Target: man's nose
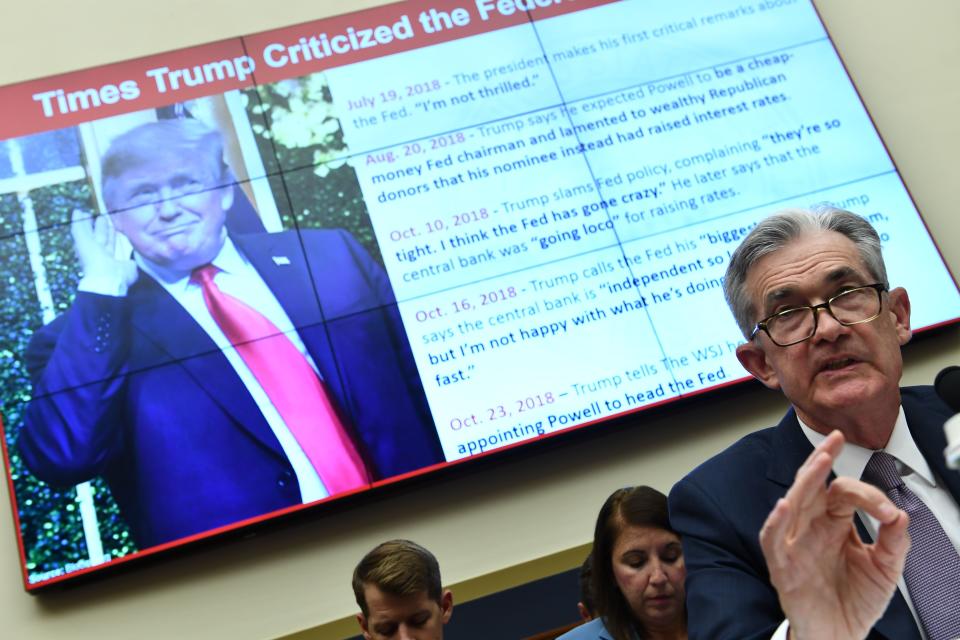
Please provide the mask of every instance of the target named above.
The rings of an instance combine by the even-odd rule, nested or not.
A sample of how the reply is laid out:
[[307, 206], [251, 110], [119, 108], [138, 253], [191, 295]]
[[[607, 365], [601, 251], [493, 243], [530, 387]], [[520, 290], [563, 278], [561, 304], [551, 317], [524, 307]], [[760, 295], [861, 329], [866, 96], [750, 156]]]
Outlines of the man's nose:
[[168, 187], [164, 187], [159, 192], [159, 201], [155, 204], [158, 215], [164, 218], [172, 218], [177, 216], [180, 212], [180, 206], [177, 195]]
[[418, 640], [414, 630], [402, 624], [398, 630], [398, 640]]
[[848, 327], [840, 323], [825, 307], [815, 309], [817, 316], [816, 329], [813, 338], [815, 340], [821, 339], [829, 341], [833, 341], [840, 335], [848, 331]]

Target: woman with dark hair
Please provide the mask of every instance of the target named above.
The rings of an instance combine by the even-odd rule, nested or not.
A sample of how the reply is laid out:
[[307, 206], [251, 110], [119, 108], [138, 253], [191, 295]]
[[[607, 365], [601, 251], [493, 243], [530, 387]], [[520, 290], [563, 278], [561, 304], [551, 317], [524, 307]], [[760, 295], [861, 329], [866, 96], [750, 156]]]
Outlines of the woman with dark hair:
[[592, 587], [598, 618], [561, 636], [558, 640], [650, 640], [655, 639], [686, 640], [687, 634], [684, 580], [685, 570], [680, 539], [670, 526], [665, 495], [649, 486], [622, 488], [612, 493], [601, 508], [596, 525], [592, 553]]

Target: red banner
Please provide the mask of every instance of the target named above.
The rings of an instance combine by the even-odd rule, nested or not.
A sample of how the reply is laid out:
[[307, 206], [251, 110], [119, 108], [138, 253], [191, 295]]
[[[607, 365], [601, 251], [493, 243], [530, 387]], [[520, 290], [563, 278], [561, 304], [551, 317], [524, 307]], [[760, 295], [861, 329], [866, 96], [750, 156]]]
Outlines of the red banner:
[[615, 0], [475, 0], [471, 3], [419, 0], [397, 3], [266, 32], [21, 83], [0, 88], [0, 140], [74, 125], [84, 122], [285, 79], [506, 28], [606, 4]]

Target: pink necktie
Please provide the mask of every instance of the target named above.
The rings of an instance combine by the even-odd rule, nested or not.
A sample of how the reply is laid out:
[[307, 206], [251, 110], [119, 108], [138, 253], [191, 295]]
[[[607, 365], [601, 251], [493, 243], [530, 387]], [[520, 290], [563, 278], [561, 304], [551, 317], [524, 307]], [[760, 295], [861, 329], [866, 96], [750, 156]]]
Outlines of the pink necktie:
[[201, 286], [205, 302], [212, 316], [253, 374], [314, 467], [330, 495], [364, 486], [369, 480], [363, 463], [354, 445], [337, 416], [323, 384], [304, 356], [285, 335], [267, 318], [240, 300], [221, 291], [213, 280], [219, 269], [210, 264], [193, 270], [191, 281]]

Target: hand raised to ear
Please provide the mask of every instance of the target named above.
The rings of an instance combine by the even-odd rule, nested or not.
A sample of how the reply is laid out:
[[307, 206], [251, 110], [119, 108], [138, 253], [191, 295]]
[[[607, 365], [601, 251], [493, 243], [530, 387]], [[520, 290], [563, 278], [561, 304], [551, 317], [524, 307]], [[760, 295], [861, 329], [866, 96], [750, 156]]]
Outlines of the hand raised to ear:
[[121, 259], [115, 257], [116, 239], [116, 231], [106, 215], [89, 216], [81, 210], [74, 210], [71, 217], [71, 233], [81, 269], [85, 276], [115, 278], [119, 274], [127, 286], [133, 285], [138, 276], [137, 266], [133, 258]]

